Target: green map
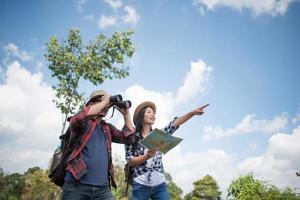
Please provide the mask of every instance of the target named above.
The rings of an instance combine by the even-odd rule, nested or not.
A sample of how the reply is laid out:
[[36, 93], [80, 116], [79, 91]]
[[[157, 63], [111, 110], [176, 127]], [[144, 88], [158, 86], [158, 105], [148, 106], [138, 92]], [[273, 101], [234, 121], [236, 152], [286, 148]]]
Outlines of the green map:
[[143, 146], [148, 149], [157, 148], [164, 154], [166, 154], [169, 150], [173, 148], [183, 140], [184, 139], [180, 138], [169, 135], [161, 130], [157, 129], [155, 129], [151, 131], [151, 132], [147, 137], [139, 141], [139, 143]]

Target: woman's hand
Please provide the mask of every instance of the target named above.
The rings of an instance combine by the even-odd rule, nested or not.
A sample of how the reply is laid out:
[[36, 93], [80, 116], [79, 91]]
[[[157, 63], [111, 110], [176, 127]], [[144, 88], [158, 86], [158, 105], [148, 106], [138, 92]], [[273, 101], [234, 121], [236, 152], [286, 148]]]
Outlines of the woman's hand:
[[156, 152], [160, 149], [156, 148], [153, 148], [148, 150], [146, 156], [147, 154], [148, 159], [154, 156], [155, 156]]
[[202, 115], [204, 113], [204, 109], [208, 106], [210, 105], [208, 104], [205, 105], [200, 107], [199, 107], [191, 112], [193, 113], [191, 114], [196, 115]]
[[196, 115], [202, 115], [204, 113], [204, 109], [208, 106], [210, 105], [208, 104], [205, 105], [200, 107], [199, 107], [194, 110], [189, 112], [186, 114], [181, 116], [174, 121], [173, 124], [174, 127], [177, 127], [181, 125], [187, 121], [191, 118]]

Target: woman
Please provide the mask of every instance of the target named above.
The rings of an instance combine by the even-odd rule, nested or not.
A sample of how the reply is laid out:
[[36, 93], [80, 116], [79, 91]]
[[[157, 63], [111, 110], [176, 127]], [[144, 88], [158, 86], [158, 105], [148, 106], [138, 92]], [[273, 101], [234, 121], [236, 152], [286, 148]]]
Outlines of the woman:
[[[137, 139], [136, 143], [132, 145], [128, 144], [125, 145], [126, 151], [126, 159], [130, 166], [134, 166], [134, 175], [133, 173], [134, 180], [132, 186], [132, 200], [150, 200], [148, 199], [157, 200], [165, 200], [169, 199], [169, 195], [165, 181], [164, 171], [162, 161], [162, 154], [156, 149], [146, 149], [138, 143], [138, 141], [148, 136], [152, 129], [152, 125], [153, 125], [155, 121], [156, 107], [154, 103], [149, 101], [147, 101], [140, 104], [135, 110], [133, 118], [134, 123], [136, 128], [135, 135]], [[161, 129], [168, 134], [173, 134], [177, 128], [191, 118], [196, 115], [201, 115], [204, 113], [203, 109], [209, 105], [206, 105], [198, 108], [180, 117], [175, 117], [165, 128]]]

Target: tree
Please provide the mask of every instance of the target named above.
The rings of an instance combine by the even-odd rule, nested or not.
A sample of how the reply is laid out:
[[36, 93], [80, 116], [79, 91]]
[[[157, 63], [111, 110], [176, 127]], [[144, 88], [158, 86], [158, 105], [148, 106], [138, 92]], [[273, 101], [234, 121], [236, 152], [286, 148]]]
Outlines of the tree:
[[51, 183], [48, 177], [48, 170], [43, 170], [38, 167], [33, 167], [35, 168], [30, 168], [24, 173], [25, 183], [25, 190], [22, 195], [22, 200], [41, 200], [39, 199], [48, 200], [56, 200], [60, 199], [61, 192], [60, 188], [55, 185]]
[[131, 193], [131, 190], [129, 189], [127, 194], [127, 196], [125, 192], [126, 190], [125, 174], [122, 165], [119, 163], [114, 165], [115, 176], [115, 180], [117, 185], [117, 189], [113, 189], [112, 192], [115, 199], [122, 200], [128, 200]]
[[235, 200], [253, 200], [257, 199], [268, 200], [300, 200], [300, 196], [295, 193], [291, 188], [285, 188], [284, 190], [280, 190], [275, 186], [267, 183], [261, 180], [255, 179], [252, 174], [247, 174], [249, 175], [242, 176], [232, 182], [228, 189], [228, 193], [227, 197], [230, 199]]
[[194, 187], [193, 191], [187, 194], [184, 198], [186, 200], [219, 200], [221, 199], [220, 194], [221, 196], [221, 191], [220, 193], [219, 188], [216, 181], [209, 175], [207, 175], [201, 179], [196, 181], [193, 183]]
[[134, 31], [122, 32], [117, 32], [112, 35], [111, 38], [107, 38], [102, 34], [97, 35], [95, 40], [85, 44], [83, 42], [78, 29], [70, 29], [67, 39], [59, 43], [57, 38], [55, 36], [51, 37], [49, 42], [46, 43], [47, 49], [45, 56], [49, 63], [48, 67], [51, 71], [53, 77], [57, 78], [58, 82], [53, 88], [55, 92], [55, 98], [53, 101], [63, 114], [62, 121], [62, 133], [64, 133], [66, 123], [69, 115], [75, 112], [77, 108], [84, 105], [83, 94], [78, 92], [79, 82], [82, 79], [89, 81], [95, 85], [102, 84], [105, 79], [124, 78], [129, 75], [128, 69], [129, 68], [123, 65], [126, 56], [131, 57], [134, 52], [134, 48], [131, 42], [130, 38]]
[[179, 187], [174, 183], [170, 174], [166, 172], [165, 174], [166, 178], [167, 185], [170, 197], [170, 199], [175, 200], [182, 200], [181, 196], [183, 192], [181, 188]]
[[22, 175], [18, 173], [15, 173], [7, 175], [4, 174], [3, 169], [0, 169], [0, 199], [3, 200], [5, 199], [14, 200], [20, 199], [21, 196], [24, 191], [25, 187], [25, 181]]
[[48, 200], [56, 200], [60, 199], [61, 193], [60, 188], [51, 183], [48, 177], [48, 171], [43, 170], [38, 167], [29, 168], [24, 174], [15, 173], [11, 174], [4, 174], [3, 170], [0, 167], [0, 200], [41, 200], [39, 199]]

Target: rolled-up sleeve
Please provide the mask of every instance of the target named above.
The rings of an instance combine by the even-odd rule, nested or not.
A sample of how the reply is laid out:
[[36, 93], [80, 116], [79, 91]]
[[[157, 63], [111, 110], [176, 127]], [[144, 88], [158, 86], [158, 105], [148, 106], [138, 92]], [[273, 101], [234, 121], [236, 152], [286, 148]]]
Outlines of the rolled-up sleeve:
[[169, 124], [162, 129], [162, 131], [163, 131], [168, 134], [171, 135], [180, 127], [178, 126], [175, 127], [174, 125], [173, 125], [175, 120], [179, 117], [175, 117]]
[[112, 141], [116, 143], [127, 144], [133, 144], [134, 142], [134, 131], [131, 131], [128, 127], [124, 126], [122, 130], [122, 131], [118, 129], [114, 126], [112, 124], [108, 124], [111, 131], [112, 139]]

